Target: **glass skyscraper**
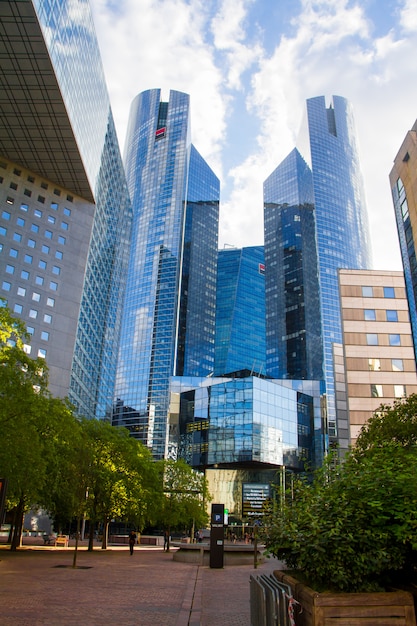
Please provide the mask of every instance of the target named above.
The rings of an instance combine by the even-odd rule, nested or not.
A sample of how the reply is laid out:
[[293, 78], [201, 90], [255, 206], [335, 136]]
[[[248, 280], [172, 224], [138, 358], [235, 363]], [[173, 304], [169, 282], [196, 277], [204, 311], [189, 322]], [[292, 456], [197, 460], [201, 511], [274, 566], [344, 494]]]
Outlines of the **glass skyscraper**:
[[313, 180], [311, 170], [295, 148], [264, 182], [264, 216], [267, 312], [266, 324], [267, 334], [267, 375], [276, 378], [308, 379], [323, 380], [323, 367], [320, 306], [314, 208]]
[[0, 2], [0, 52], [2, 63], [0, 98], [0, 199], [1, 203], [0, 246], [1, 294], [13, 312], [25, 322], [32, 339], [26, 350], [31, 354], [45, 358], [49, 368], [50, 391], [58, 397], [68, 396], [80, 414], [93, 418], [111, 418], [130, 234], [131, 207], [90, 9], [88, 2], [77, 2], [77, 12], [69, 0], [23, 0], [19, 2]]
[[190, 136], [189, 95], [171, 90], [168, 103], [161, 101], [160, 89], [154, 89], [139, 94], [132, 103], [128, 128], [125, 160], [128, 183], [133, 205], [133, 231], [117, 377], [113, 423], [128, 427], [132, 435], [143, 441], [153, 452], [155, 458], [163, 458], [168, 455], [168, 440], [169, 380], [172, 375], [206, 376], [213, 372], [219, 196], [219, 180], [191, 143]]
[[220, 376], [241, 370], [246, 370], [251, 373], [265, 374], [265, 360], [266, 356], [265, 335], [265, 275], [264, 250], [262, 246], [256, 246], [240, 249], [225, 249], [218, 252], [216, 316], [215, 375]]
[[[332, 103], [327, 109], [324, 97], [318, 97], [307, 100], [307, 107], [311, 163], [312, 167], [321, 306], [323, 344], [324, 350], [324, 372], [326, 387], [328, 433], [331, 441], [340, 440], [337, 423], [335, 396], [334, 345], [342, 343], [342, 334], [338, 277], [338, 268], [369, 269], [371, 265], [371, 250], [366, 205], [355, 134], [353, 114], [351, 106], [345, 98], [334, 95]], [[348, 431], [340, 423], [339, 430]]]

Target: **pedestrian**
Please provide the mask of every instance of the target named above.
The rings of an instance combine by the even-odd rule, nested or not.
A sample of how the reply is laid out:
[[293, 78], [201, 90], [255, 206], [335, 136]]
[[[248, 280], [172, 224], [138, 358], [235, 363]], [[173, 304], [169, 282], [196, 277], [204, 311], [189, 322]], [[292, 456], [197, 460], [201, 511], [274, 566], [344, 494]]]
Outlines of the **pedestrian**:
[[164, 535], [164, 551], [169, 551], [169, 534], [168, 530], [165, 530]]
[[137, 539], [136, 533], [132, 530], [129, 535], [129, 541], [130, 555], [133, 555], [134, 546], [136, 542], [136, 537]]

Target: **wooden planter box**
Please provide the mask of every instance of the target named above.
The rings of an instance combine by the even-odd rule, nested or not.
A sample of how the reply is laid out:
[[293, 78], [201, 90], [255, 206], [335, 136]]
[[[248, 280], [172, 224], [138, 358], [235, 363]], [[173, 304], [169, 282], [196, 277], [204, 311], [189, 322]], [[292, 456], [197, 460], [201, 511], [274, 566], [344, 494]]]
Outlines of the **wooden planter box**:
[[380, 592], [376, 593], [334, 593], [328, 592], [318, 593], [282, 571], [274, 571], [274, 577], [290, 586], [295, 599], [301, 606], [302, 612], [295, 608], [296, 626], [416, 626], [413, 595], [405, 591]]

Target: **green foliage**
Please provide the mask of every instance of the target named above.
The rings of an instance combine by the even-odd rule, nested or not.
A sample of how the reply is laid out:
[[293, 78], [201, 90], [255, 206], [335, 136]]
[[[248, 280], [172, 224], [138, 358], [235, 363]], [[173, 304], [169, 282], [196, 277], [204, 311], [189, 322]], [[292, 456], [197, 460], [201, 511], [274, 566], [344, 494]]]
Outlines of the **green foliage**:
[[204, 475], [194, 470], [182, 460], [176, 461], [169, 460], [161, 463], [163, 475], [163, 494], [158, 519], [165, 528], [191, 528], [193, 521], [196, 527], [206, 526], [208, 520], [204, 504], [210, 500], [206, 479]]
[[364, 591], [377, 589], [415, 570], [417, 563], [417, 476], [416, 468], [417, 454], [417, 397], [413, 396], [406, 401], [398, 403], [393, 407], [382, 407], [365, 428], [359, 438], [357, 446], [347, 456], [343, 464], [338, 466], [331, 457], [316, 474], [312, 483], [304, 478], [296, 478], [291, 495], [287, 493], [271, 513], [264, 529], [264, 536], [269, 552], [286, 561], [288, 567], [302, 571], [313, 585], [320, 589], [329, 588], [345, 591]]
[[6, 307], [0, 307], [0, 476], [8, 478], [7, 508], [16, 511], [16, 528], [14, 546], [18, 546], [23, 513], [34, 505], [44, 506], [60, 525], [85, 515], [93, 522], [102, 521], [106, 527], [112, 518], [129, 520], [138, 530], [156, 519], [162, 500], [162, 478], [157, 464], [153, 463], [149, 450], [139, 442], [129, 436], [128, 431], [97, 420], [76, 419], [70, 404], [65, 400], [53, 398], [48, 391], [48, 371], [44, 359], [30, 359], [23, 347], [30, 340], [22, 322], [14, 318]]

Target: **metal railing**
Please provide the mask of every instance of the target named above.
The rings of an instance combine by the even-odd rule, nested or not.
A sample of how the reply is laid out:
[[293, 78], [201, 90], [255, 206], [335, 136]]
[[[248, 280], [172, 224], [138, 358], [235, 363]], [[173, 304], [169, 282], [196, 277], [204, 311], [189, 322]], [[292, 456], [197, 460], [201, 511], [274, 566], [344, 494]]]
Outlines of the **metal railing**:
[[251, 626], [295, 626], [293, 614], [295, 601], [292, 595], [290, 586], [279, 581], [272, 575], [262, 575], [256, 576], [250, 575], [250, 596], [251, 618]]

